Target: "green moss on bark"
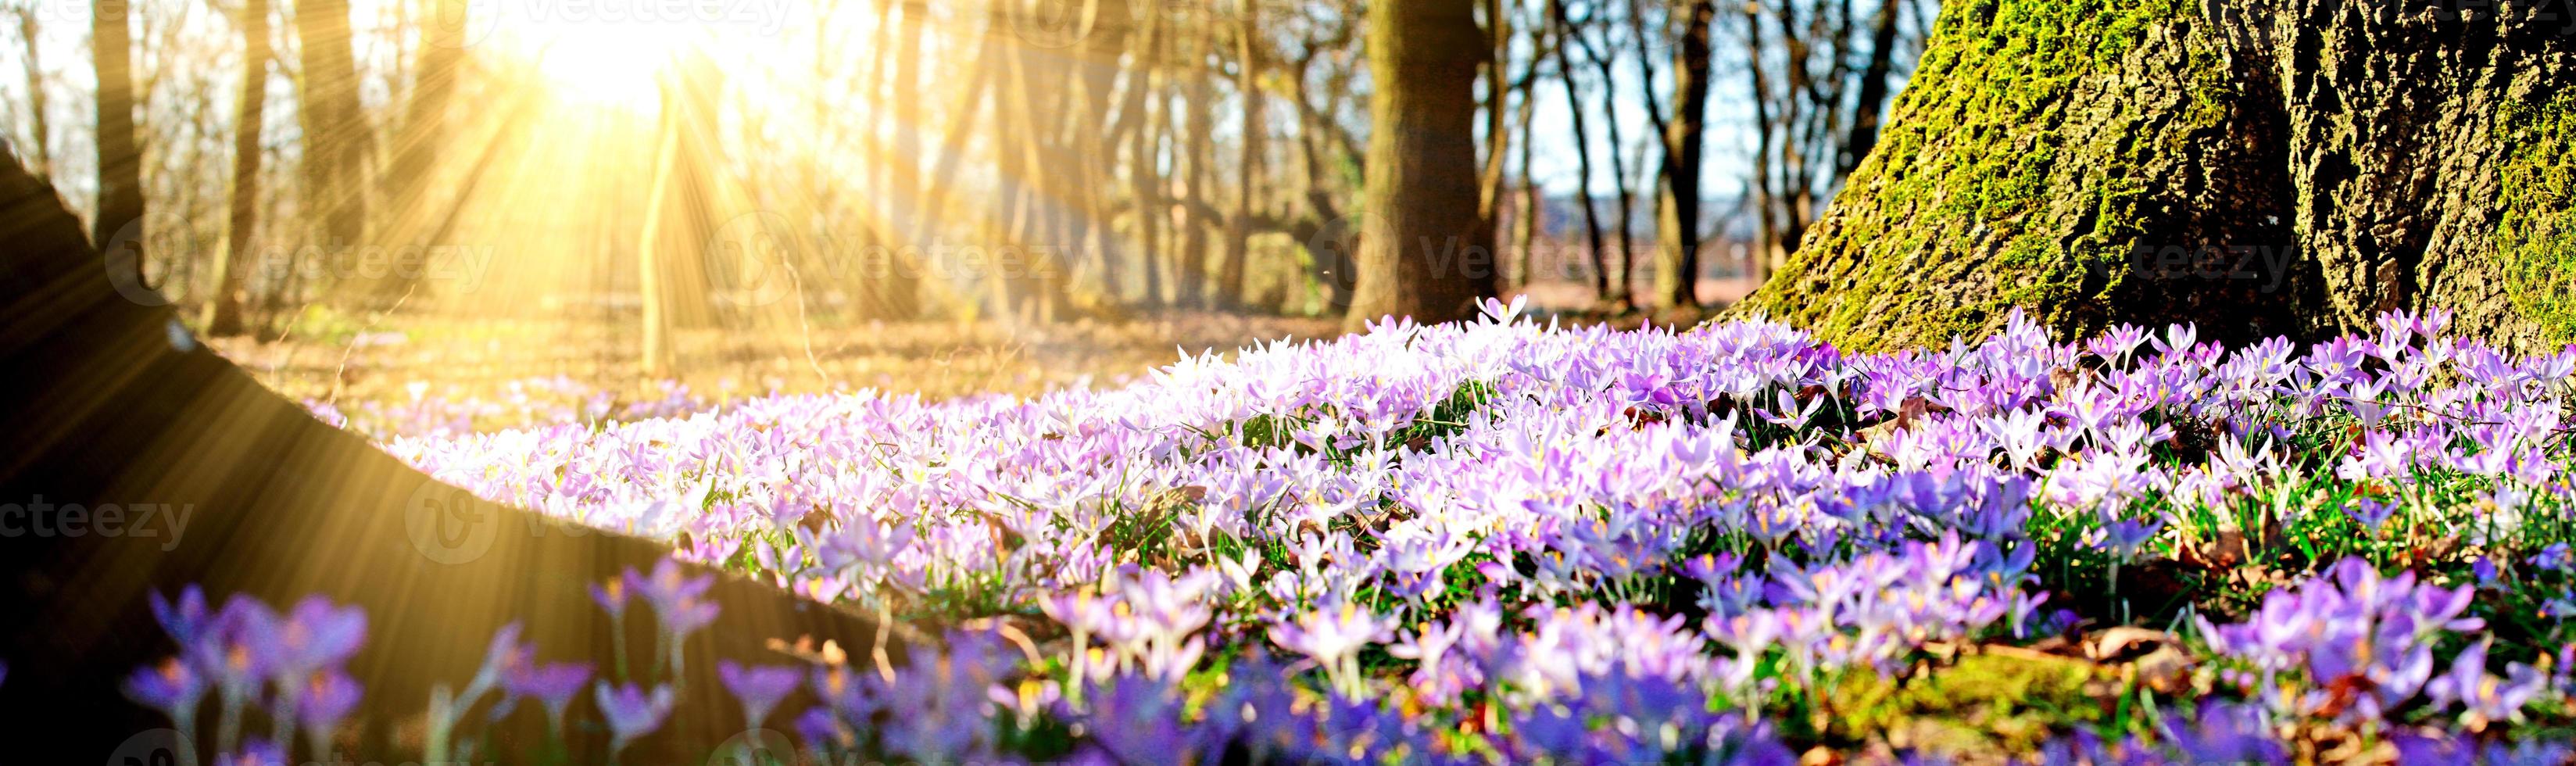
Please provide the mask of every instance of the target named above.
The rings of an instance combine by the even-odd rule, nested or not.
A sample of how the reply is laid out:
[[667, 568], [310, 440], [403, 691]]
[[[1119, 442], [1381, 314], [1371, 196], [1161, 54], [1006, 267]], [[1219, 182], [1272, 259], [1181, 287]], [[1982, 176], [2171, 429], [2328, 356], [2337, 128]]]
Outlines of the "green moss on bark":
[[2570, 209], [2576, 202], [2576, 97], [2561, 97], [2547, 104], [2516, 110], [2501, 128], [2511, 154], [2499, 171], [2499, 222], [2496, 242], [2507, 295], [2522, 317], [2539, 325], [2550, 343], [2576, 342], [2576, 209]]
[[2177, 58], [2205, 71], [2187, 79], [2195, 92], [2176, 95], [2183, 117], [2117, 113], [2116, 82], [2151, 36], [2188, 18], [2190, 7], [2175, 0], [1977, 0], [1945, 5], [1937, 31], [1877, 151], [1847, 184], [1845, 195], [1866, 195], [1867, 202], [1828, 213], [1790, 262], [1744, 307], [1793, 322], [1845, 346], [1872, 348], [1931, 342], [1990, 329], [2015, 306], [2030, 310], [2044, 323], [2068, 329], [2090, 323], [2072, 307], [2118, 286], [2118, 274], [2095, 261], [2123, 256], [2151, 225], [2142, 215], [2145, 167], [2193, 131], [2223, 122], [2226, 98], [2197, 91], [2224, 83], [2215, 54], [2195, 49]]

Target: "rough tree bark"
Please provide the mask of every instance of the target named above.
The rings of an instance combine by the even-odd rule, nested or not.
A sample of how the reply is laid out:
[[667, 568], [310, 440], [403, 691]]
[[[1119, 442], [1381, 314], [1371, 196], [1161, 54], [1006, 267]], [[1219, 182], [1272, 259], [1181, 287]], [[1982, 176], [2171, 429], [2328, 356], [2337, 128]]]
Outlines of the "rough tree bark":
[[2554, 3], [2351, 3], [2316, 0], [2127, 3], [2110, 0], [1985, 0], [1948, 5], [1886, 134], [1783, 271], [1737, 309], [1793, 320], [1838, 343], [1870, 348], [1922, 343], [1993, 329], [2016, 307], [2065, 334], [2117, 323], [2198, 322], [2205, 336], [2238, 340], [2277, 334], [2309, 339], [2367, 327], [2381, 310], [2440, 307], [2458, 312], [2454, 326], [2522, 350], [2553, 348], [2576, 337], [2576, 214], [2568, 210], [2576, 185], [2564, 169], [2576, 156], [2575, 30]]
[[1367, 47], [1375, 80], [1357, 289], [1346, 323], [1357, 325], [1387, 315], [1407, 316], [1426, 323], [1471, 318], [1476, 300], [1496, 294], [1492, 227], [1478, 212], [1480, 189], [1474, 126], [1477, 113], [1474, 83], [1489, 44], [1475, 20], [1476, 0], [1410, 0], [1369, 5]]

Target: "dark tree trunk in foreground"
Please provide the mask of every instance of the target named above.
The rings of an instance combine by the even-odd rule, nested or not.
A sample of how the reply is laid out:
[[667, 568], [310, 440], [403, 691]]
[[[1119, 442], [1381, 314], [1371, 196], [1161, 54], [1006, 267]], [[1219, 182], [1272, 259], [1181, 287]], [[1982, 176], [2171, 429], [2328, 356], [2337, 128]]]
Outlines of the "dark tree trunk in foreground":
[[[346, 753], [367, 762], [415, 752], [433, 684], [459, 689], [474, 675], [497, 628], [516, 620], [547, 661], [611, 657], [616, 641], [610, 621], [592, 602], [587, 588], [632, 567], [649, 571], [669, 551], [648, 541], [586, 529], [483, 501], [416, 471], [354, 436], [323, 424], [187, 336], [168, 307], [130, 300], [103, 278], [97, 254], [50, 188], [0, 151], [0, 266], [0, 368], [15, 372], [0, 384], [0, 426], [16, 440], [0, 457], [0, 501], [47, 533], [0, 535], [0, 624], [22, 627], [0, 638], [10, 670], [0, 698], [13, 732], [11, 762], [100, 764], [130, 738], [171, 724], [119, 691], [128, 673], [175, 655], [177, 648], [154, 621], [148, 596], [198, 584], [214, 604], [239, 593], [281, 608], [314, 594], [366, 610], [368, 642], [347, 668], [365, 692]], [[795, 661], [769, 641], [832, 640], [865, 659], [881, 634], [875, 622], [728, 575], [712, 589], [724, 624], [689, 641], [680, 703], [664, 731], [625, 750], [626, 763], [694, 763], [744, 728], [738, 708], [716, 677], [717, 658], [764, 665]], [[493, 753], [533, 752], [544, 740], [542, 718], [525, 709], [491, 729]], [[608, 741], [591, 727], [575, 727], [567, 763], [604, 763]], [[626, 645], [652, 646], [650, 620], [628, 615]], [[211, 712], [197, 733], [201, 746], [214, 740]], [[888, 651], [901, 652], [911, 632], [898, 629]]]
[[1360, 277], [1347, 322], [1354, 325], [1388, 315], [1407, 316], [1426, 323], [1473, 317], [1476, 299], [1496, 295], [1492, 228], [1479, 213], [1475, 81], [1489, 44], [1475, 20], [1476, 0], [1408, 0], [1374, 3], [1369, 7], [1367, 46], [1375, 82], [1359, 262]]
[[90, 240], [107, 256], [107, 271], [129, 291], [145, 290], [143, 241], [145, 206], [140, 178], [141, 150], [137, 142], [134, 118], [135, 93], [130, 68], [131, 49], [129, 9], [126, 3], [101, 0], [93, 3], [92, 39], [94, 74], [99, 84], [95, 101], [96, 127], [97, 204]]
[[2576, 183], [2563, 170], [2576, 156], [2576, 35], [2558, 3], [2432, 4], [2267, 0], [2218, 3], [1990, 0], [1948, 5], [1884, 136], [1784, 270], [1737, 309], [1788, 319], [1843, 345], [1882, 348], [1989, 331], [2017, 306], [2064, 334], [2118, 323], [2198, 322], [2205, 338], [2316, 337], [2363, 328], [2385, 309], [2445, 307], [2458, 313], [2454, 327], [2528, 351], [2576, 340]]

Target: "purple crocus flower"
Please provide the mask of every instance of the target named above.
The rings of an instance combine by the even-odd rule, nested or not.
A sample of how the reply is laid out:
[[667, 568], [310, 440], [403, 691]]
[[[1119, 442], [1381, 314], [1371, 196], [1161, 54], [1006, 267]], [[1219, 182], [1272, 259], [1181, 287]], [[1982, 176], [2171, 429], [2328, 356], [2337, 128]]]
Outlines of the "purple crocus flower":
[[716, 577], [712, 574], [689, 577], [678, 562], [666, 559], [659, 562], [651, 575], [642, 577], [630, 569], [626, 574], [627, 585], [655, 609], [657, 622], [664, 637], [675, 645], [687, 636], [713, 621], [720, 607], [701, 598], [713, 585]]
[[573, 696], [587, 684], [592, 674], [592, 667], [587, 663], [547, 663], [523, 662], [502, 675], [502, 684], [507, 693], [514, 697], [526, 697], [538, 700], [548, 716], [549, 722], [559, 733], [565, 710]]
[[658, 686], [648, 694], [635, 684], [629, 683], [614, 687], [603, 681], [594, 685], [595, 699], [610, 730], [612, 755], [636, 739], [659, 729], [670, 712], [673, 704], [673, 693], [669, 686]]
[[800, 685], [803, 674], [798, 668], [782, 666], [769, 667], [755, 666], [746, 667], [725, 659], [719, 662], [719, 675], [724, 685], [742, 704], [747, 727], [758, 728], [764, 723], [769, 712], [782, 700]]
[[362, 694], [361, 686], [349, 676], [336, 670], [325, 670], [312, 674], [296, 698], [296, 714], [298, 721], [315, 741], [316, 753], [322, 752], [332, 733], [358, 703]]
[[628, 588], [628, 578], [612, 578], [602, 583], [590, 585], [591, 594], [595, 602], [615, 620], [622, 621], [632, 592]]
[[190, 584], [183, 589], [175, 603], [156, 591], [151, 594], [151, 607], [156, 619], [175, 642], [184, 647], [194, 643], [211, 622], [208, 603], [201, 587]]
[[125, 685], [126, 694], [138, 703], [162, 712], [177, 722], [183, 723], [194, 720], [194, 713], [208, 690], [207, 680], [193, 665], [174, 657], [156, 666], [140, 668], [129, 677]]
[[2532, 565], [2541, 569], [2564, 573], [2576, 573], [2576, 548], [2572, 548], [2568, 542], [2558, 542], [2550, 545], [2529, 560]]
[[335, 607], [328, 599], [313, 595], [297, 603], [278, 627], [275, 670], [282, 685], [302, 681], [301, 677], [316, 670], [338, 666], [356, 653], [364, 645], [368, 620], [360, 607]]

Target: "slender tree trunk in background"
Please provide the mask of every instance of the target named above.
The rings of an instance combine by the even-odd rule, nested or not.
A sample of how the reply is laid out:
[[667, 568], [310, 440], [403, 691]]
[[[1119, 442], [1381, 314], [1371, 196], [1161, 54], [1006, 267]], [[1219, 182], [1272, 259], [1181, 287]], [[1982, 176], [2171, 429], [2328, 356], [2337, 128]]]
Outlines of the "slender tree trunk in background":
[[1175, 274], [1179, 304], [1186, 309], [1205, 308], [1209, 261], [1212, 253], [1211, 233], [1222, 223], [1211, 219], [1205, 212], [1213, 209], [1214, 199], [1208, 190], [1215, 176], [1213, 43], [1217, 32], [1208, 22], [1215, 10], [1206, 4], [1191, 4], [1192, 18], [1201, 22], [1180, 36], [1189, 79], [1181, 94], [1186, 106], [1184, 147], [1187, 157], [1183, 180], [1185, 232]]
[[[1625, 146], [1622, 124], [1614, 99], [1613, 103], [1605, 105], [1604, 114], [1615, 197], [1617, 239], [1615, 269], [1607, 283], [1609, 291], [1606, 301], [1614, 311], [1627, 311], [1636, 305], [1633, 287], [1635, 248], [1633, 237], [1635, 195], [1627, 164], [1622, 151]], [[1604, 89], [1615, 93], [1617, 89], [1613, 57], [1595, 48], [1577, 30], [1569, 30], [1568, 39], [1578, 42], [1602, 79]]]
[[1130, 111], [1141, 101], [1126, 99], [1118, 115], [1119, 127], [1104, 130], [1122, 69], [1121, 58], [1126, 54], [1139, 21], [1131, 3], [1112, 0], [1087, 0], [1085, 7], [1093, 22], [1079, 52], [1077, 81], [1082, 88], [1081, 102], [1086, 113], [1076, 120], [1074, 139], [1083, 173], [1077, 226], [1085, 235], [1072, 244], [1085, 248], [1098, 264], [1104, 303], [1113, 307], [1124, 302], [1125, 278], [1122, 261], [1130, 257], [1128, 243], [1120, 238], [1111, 223], [1115, 215], [1109, 190], [1115, 181], [1115, 163], [1123, 130], [1134, 130], [1138, 116]]
[[202, 323], [207, 334], [214, 336], [240, 335], [245, 329], [242, 295], [249, 267], [255, 263], [252, 245], [257, 230], [263, 147], [261, 141], [270, 54], [268, 19], [269, 10], [266, 0], [243, 0], [239, 21], [244, 43], [244, 71], [239, 92], [235, 122], [233, 182], [229, 202], [229, 221], [226, 239], [214, 262], [213, 294], [207, 302]]
[[[1491, 222], [1498, 222], [1506, 175], [1506, 165], [1511, 145], [1509, 127], [1512, 82], [1508, 74], [1509, 53], [1513, 32], [1507, 8], [1508, 0], [1483, 0], [1490, 43], [1488, 57], [1483, 66], [1488, 104], [1484, 108], [1486, 146], [1480, 182], [1479, 214]], [[1533, 54], [1526, 67], [1535, 70], [1538, 58]]]
[[[2367, 330], [2381, 310], [2443, 308], [2455, 312], [2452, 333], [2488, 339], [2524, 353], [2554, 351], [2576, 337], [2576, 184], [2565, 171], [2576, 159], [2576, 41], [2554, 6], [2506, 3], [2473, 12], [2285, 0], [2206, 5], [2085, 0], [2004, 0], [1943, 13], [1912, 84], [1898, 97], [1885, 133], [1786, 267], [1742, 306], [1803, 325], [1846, 347], [1883, 348], [1986, 333], [2017, 308], [2067, 338], [2119, 323], [2198, 322], [2202, 338], [2235, 341], [2278, 334], [2305, 340]], [[2019, 51], [2088, 49], [2092, 54], [2044, 66]], [[1999, 93], [2027, 106], [2003, 114], [1989, 107]]]
[[[1820, 96], [1810, 64], [1814, 35], [1801, 31], [1797, 3], [1781, 3], [1777, 7], [1780, 48], [1787, 64], [1782, 71], [1783, 105], [1780, 115], [1782, 128], [1781, 177], [1775, 188], [1782, 200], [1779, 212], [1782, 222], [1779, 243], [1785, 253], [1793, 254], [1799, 248], [1815, 210], [1815, 155], [1809, 150], [1815, 137], [1808, 132], [1832, 123], [1812, 113], [1839, 107], [1839, 99]], [[1820, 19], [1826, 10], [1815, 9]]]
[[1264, 100], [1259, 83], [1262, 64], [1256, 40], [1259, 33], [1258, 3], [1245, 3], [1237, 29], [1238, 64], [1236, 86], [1242, 100], [1242, 111], [1237, 205], [1229, 223], [1227, 247], [1217, 280], [1218, 305], [1229, 311], [1246, 310], [1246, 284], [1253, 219], [1257, 212], [1268, 125], [1265, 118]]
[[1348, 314], [1357, 281], [1359, 226], [1342, 214], [1334, 196], [1335, 187], [1321, 111], [1310, 108], [1311, 92], [1306, 82], [1314, 60], [1310, 57], [1300, 59], [1286, 79], [1291, 89], [1291, 106], [1296, 110], [1299, 160], [1303, 176], [1302, 198], [1310, 212], [1312, 227], [1295, 233], [1309, 258], [1309, 275], [1320, 290], [1324, 310], [1332, 314]]
[[1898, 40], [1899, 0], [1884, 0], [1873, 21], [1870, 57], [1859, 77], [1859, 89], [1849, 132], [1839, 156], [1838, 176], [1847, 178], [1876, 145], [1881, 128], [1882, 113], [1890, 94], [1890, 82]]
[[423, 40], [416, 54], [411, 93], [388, 175], [392, 189], [386, 201], [400, 211], [425, 205], [429, 179], [437, 158], [448, 150], [446, 124], [450, 102], [462, 72], [468, 9], [466, 0], [431, 0], [428, 7], [432, 15], [423, 25]]
[[30, 170], [37, 179], [50, 182], [53, 162], [50, 146], [49, 110], [43, 70], [39, 56], [38, 36], [40, 31], [38, 15], [33, 7], [22, 6], [15, 9], [23, 49], [25, 77], [29, 95], [29, 109], [33, 132], [32, 148], [34, 162]]
[[1572, 62], [1571, 52], [1573, 36], [1579, 32], [1574, 29], [1563, 0], [1549, 0], [1551, 17], [1555, 26], [1557, 69], [1565, 88], [1577, 158], [1577, 198], [1582, 210], [1596, 297], [1606, 304], [1615, 302], [1605, 237], [1592, 194], [1592, 179], [1594, 168], [1586, 116], [1587, 112]]
[[1063, 78], [1060, 114], [1047, 128], [1056, 148], [1048, 170], [1061, 195], [1053, 202], [1058, 235], [1052, 260], [1058, 265], [1054, 289], [1070, 310], [1075, 272], [1085, 264], [1097, 263], [1104, 295], [1095, 301], [1095, 308], [1106, 308], [1119, 302], [1119, 272], [1115, 265], [1116, 240], [1106, 223], [1113, 216], [1105, 189], [1111, 182], [1109, 163], [1117, 154], [1107, 128], [1119, 63], [1130, 30], [1129, 3], [1082, 0], [1064, 6], [1081, 37], [1078, 45], [1058, 55], [1062, 71], [1048, 70], [1050, 76]]
[[[938, 158], [926, 179], [916, 175], [905, 175], [903, 184], [927, 189], [923, 198], [904, 203], [918, 205], [919, 214], [912, 217], [914, 226], [903, 234], [911, 242], [928, 243], [944, 234], [949, 198], [958, 184], [952, 182], [971, 148], [971, 139], [989, 95], [996, 109], [1006, 108], [1007, 93], [998, 81], [1006, 77], [1003, 47], [1000, 37], [1007, 33], [1002, 29], [985, 28], [959, 37], [977, 41], [968, 79], [945, 113], [949, 117]], [[913, 168], [901, 165], [896, 172], [911, 173]]]
[[1366, 214], [1360, 244], [1360, 280], [1346, 324], [1354, 327], [1388, 314], [1439, 323], [1473, 317], [1477, 299], [1496, 295], [1490, 221], [1477, 214], [1479, 179], [1474, 129], [1476, 117], [1475, 82], [1480, 64], [1488, 57], [1489, 42], [1475, 23], [1476, 0], [1410, 0], [1372, 3], [1367, 11], [1367, 46], [1374, 83], [1366, 180]]
[[718, 320], [709, 298], [708, 247], [718, 224], [716, 168], [719, 164], [715, 113], [722, 85], [712, 61], [701, 55], [686, 57], [662, 83], [662, 110], [638, 258], [644, 318], [643, 372], [650, 379], [677, 373], [676, 331], [716, 326]]
[[308, 214], [316, 216], [322, 245], [327, 249], [352, 248], [364, 245], [368, 193], [362, 182], [371, 133], [360, 110], [359, 85], [352, 54], [348, 0], [300, 0], [292, 5], [301, 53], [299, 101], [305, 151], [302, 174]]
[[[880, 137], [888, 122], [894, 99], [888, 88], [897, 15], [895, 0], [875, 0], [876, 21], [873, 29], [879, 41], [874, 47], [866, 74], [856, 85], [865, 100], [866, 118], [860, 123], [865, 144], [875, 149], [865, 163], [863, 193], [869, 198], [862, 203], [864, 216], [860, 254], [864, 257], [892, 244], [882, 202], [890, 192], [887, 180], [888, 144]], [[882, 298], [873, 294], [883, 289], [883, 277], [863, 271], [860, 278], [869, 280], [863, 312], [874, 313], [882, 310]], [[818, 109], [829, 108], [829, 93], [817, 93]], [[818, 42], [817, 59], [822, 61], [833, 53]], [[874, 266], [861, 259], [862, 267]]]
[[[413, 85], [391, 164], [382, 182], [387, 209], [379, 218], [388, 235], [378, 237], [433, 247], [442, 243], [420, 239], [420, 234], [437, 215], [428, 204], [438, 158], [450, 151], [446, 128], [449, 106], [462, 70], [468, 9], [466, 0], [432, 0], [428, 5], [430, 16], [422, 25], [422, 39], [413, 68]], [[389, 270], [387, 277], [378, 283], [379, 299], [394, 300], [411, 289], [424, 269], [400, 268]], [[461, 198], [450, 204], [464, 205]]]
[[[1118, 154], [1121, 150], [1121, 138], [1139, 126], [1139, 118], [1131, 109], [1142, 103], [1134, 98], [1116, 98], [1121, 72], [1128, 72], [1127, 83], [1134, 83], [1142, 70], [1128, 70], [1120, 61], [1139, 37], [1139, 20], [1131, 3], [1110, 3], [1106, 0], [1088, 0], [1084, 7], [1092, 13], [1092, 32], [1082, 40], [1081, 100], [1088, 112], [1078, 118], [1074, 144], [1082, 148], [1082, 186], [1093, 192], [1082, 195], [1082, 227], [1091, 234], [1079, 243], [1100, 265], [1100, 289], [1106, 292], [1102, 302], [1112, 308], [1126, 303], [1126, 258], [1132, 258], [1130, 244], [1109, 221], [1119, 215], [1110, 202], [1110, 189], [1118, 180]], [[1105, 124], [1114, 105], [1118, 110], [1118, 125]], [[1140, 53], [1135, 62], [1145, 62]], [[1133, 87], [1127, 93], [1142, 93]]]
[[669, 195], [678, 154], [678, 138], [667, 116], [657, 136], [651, 165], [653, 172], [647, 194], [647, 208], [637, 261], [639, 293], [642, 316], [640, 321], [641, 345], [639, 364], [641, 375], [647, 380], [667, 377], [676, 366], [672, 335], [673, 329], [666, 306], [671, 299], [662, 261], [669, 256], [660, 246], [665, 206], [662, 201]]
[[1531, 68], [1521, 86], [1520, 103], [1516, 129], [1522, 139], [1518, 144], [1520, 181], [1518, 191], [1520, 212], [1517, 216], [1512, 252], [1517, 261], [1518, 287], [1525, 289], [1536, 280], [1534, 255], [1540, 234], [1544, 230], [1545, 204], [1532, 168], [1536, 141], [1534, 130], [1535, 105], [1537, 100], [1537, 62], [1543, 55], [1543, 42], [1534, 39]]
[[922, 313], [919, 284], [928, 265], [905, 255], [907, 248], [920, 248], [924, 258], [931, 243], [919, 240], [919, 218], [928, 212], [917, 208], [926, 190], [920, 168], [925, 156], [923, 135], [931, 130], [917, 99], [923, 91], [924, 41], [927, 31], [928, 0], [896, 0], [902, 11], [896, 35], [895, 73], [889, 101], [893, 106], [893, 153], [878, 159], [877, 165], [891, 164], [889, 185], [877, 200], [881, 230], [887, 233], [887, 263], [870, 265], [881, 268], [871, 281], [875, 316], [887, 319], [914, 319]]
[[1706, 112], [1710, 95], [1713, 56], [1712, 27], [1716, 12], [1715, 0], [1691, 0], [1677, 6], [1674, 11], [1684, 15], [1674, 59], [1674, 114], [1665, 129], [1666, 161], [1663, 215], [1659, 269], [1667, 302], [1676, 307], [1698, 307], [1697, 287], [1701, 264]]
[[107, 260], [108, 274], [122, 286], [136, 290], [148, 289], [143, 272], [145, 203], [140, 178], [142, 156], [134, 118], [135, 90], [130, 70], [131, 43], [127, 3], [116, 0], [93, 0], [93, 61], [97, 84], [95, 145], [98, 182], [96, 214], [92, 223], [92, 241]]
[[[1009, 98], [996, 97], [1002, 116], [1001, 151], [1014, 154], [1003, 161], [1001, 174], [1009, 194], [1017, 197], [1013, 235], [995, 243], [1018, 248], [1018, 264], [1003, 263], [1002, 275], [1016, 297], [1009, 303], [1024, 306], [1026, 316], [1035, 322], [1049, 322], [1064, 305], [1063, 273], [1052, 253], [1070, 239], [1063, 212], [1080, 191], [1069, 183], [1077, 174], [1060, 171], [1078, 166], [1076, 159], [1063, 152], [1058, 140], [1065, 132], [1066, 99], [1074, 93], [1059, 80], [1057, 87], [1039, 87], [1040, 76], [1061, 77], [1071, 73], [1062, 66], [1041, 66], [1041, 57], [1053, 55], [1029, 44], [1010, 46], [1010, 87], [1005, 92]], [[1012, 24], [1005, 7], [996, 5], [994, 24]]]
[[1760, 6], [1748, 4], [1743, 14], [1749, 54], [1746, 70], [1754, 108], [1755, 154], [1752, 183], [1757, 220], [1757, 241], [1748, 253], [1748, 276], [1755, 285], [1765, 284], [1773, 265], [1788, 249], [1783, 246], [1778, 214], [1780, 205], [1774, 179], [1774, 159], [1777, 153], [1781, 130], [1774, 118], [1772, 89], [1763, 55], [1766, 50]]
[[1130, 76], [1135, 79], [1129, 88], [1129, 109], [1142, 118], [1134, 136], [1129, 165], [1134, 210], [1133, 214], [1138, 244], [1137, 265], [1141, 269], [1145, 304], [1160, 308], [1168, 305], [1163, 286], [1161, 262], [1162, 226], [1167, 217], [1158, 158], [1162, 123], [1169, 118], [1162, 98], [1157, 97], [1157, 72], [1162, 64], [1166, 34], [1160, 13], [1147, 13], [1144, 37], [1139, 41], [1136, 67]]

